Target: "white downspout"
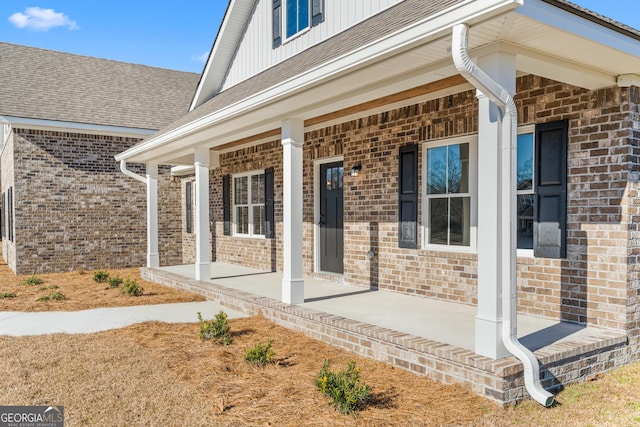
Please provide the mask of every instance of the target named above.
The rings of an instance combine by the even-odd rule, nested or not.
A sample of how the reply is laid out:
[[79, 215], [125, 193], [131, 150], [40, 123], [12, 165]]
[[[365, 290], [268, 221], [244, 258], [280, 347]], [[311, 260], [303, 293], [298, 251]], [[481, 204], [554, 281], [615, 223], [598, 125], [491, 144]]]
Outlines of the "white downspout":
[[127, 165], [126, 160], [122, 159], [120, 163], [120, 168], [122, 173], [128, 176], [146, 184], [147, 184], [147, 178], [146, 178], [131, 171], [127, 169]]
[[[502, 216], [500, 249], [502, 265], [502, 311], [503, 315], [502, 330], [502, 339], [506, 349], [523, 363], [525, 386], [527, 391], [534, 400], [546, 407], [551, 406], [555, 397], [541, 386], [539, 363], [531, 351], [522, 345], [517, 338], [516, 301], [516, 234], [514, 216], [516, 209], [516, 185], [515, 175], [517, 139], [517, 110], [511, 95], [491, 78], [472, 61], [468, 53], [468, 24], [458, 24], [453, 29], [452, 54], [455, 65], [461, 75], [499, 107], [503, 114], [501, 146], [502, 156], [500, 176], [501, 182], [510, 184], [501, 186]], [[509, 217], [509, 222], [503, 219]], [[509, 159], [508, 163], [503, 160]]]

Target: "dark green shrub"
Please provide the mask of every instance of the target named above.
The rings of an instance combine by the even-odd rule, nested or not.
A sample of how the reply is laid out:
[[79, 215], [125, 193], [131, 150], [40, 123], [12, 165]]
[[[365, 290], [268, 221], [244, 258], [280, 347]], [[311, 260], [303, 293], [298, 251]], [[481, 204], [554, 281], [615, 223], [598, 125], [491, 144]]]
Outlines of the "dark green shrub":
[[8, 299], [15, 298], [18, 296], [14, 293], [10, 293], [5, 292], [1, 293], [0, 294], [0, 299]]
[[36, 300], [36, 301], [40, 302], [44, 302], [54, 300], [58, 300], [56, 301], [62, 300], [66, 300], [67, 298], [65, 295], [60, 292], [54, 292], [47, 295], [41, 297]]
[[93, 272], [93, 280], [98, 283], [105, 283], [109, 277], [109, 273], [105, 270], [98, 270]]
[[53, 285], [46, 287], [42, 287], [38, 289], [38, 291], [42, 291], [51, 290], [59, 289], [59, 286], [55, 285]]
[[23, 285], [30, 286], [34, 286], [39, 285], [43, 283], [43, 280], [38, 277], [34, 274], [33, 274], [21, 282]]
[[115, 277], [109, 277], [108, 280], [109, 288], [112, 289], [117, 288], [123, 283], [123, 279], [117, 276], [113, 276]]
[[224, 345], [230, 345], [232, 341], [230, 334], [230, 327], [227, 320], [227, 315], [224, 311], [220, 311], [212, 320], [204, 320], [202, 317], [200, 312], [197, 313], [200, 329], [199, 336], [201, 340], [214, 340]]
[[121, 294], [126, 294], [132, 296], [141, 296], [145, 290], [134, 280], [129, 278], [126, 278], [123, 283], [121, 289]]
[[272, 348], [272, 344], [273, 340], [269, 339], [267, 343], [259, 343], [255, 345], [251, 348], [245, 350], [245, 360], [250, 363], [257, 366], [262, 367], [272, 362], [272, 359], [275, 354]]
[[343, 414], [351, 414], [355, 411], [361, 408], [371, 393], [371, 388], [365, 384], [361, 384], [359, 375], [360, 369], [356, 367], [355, 361], [351, 360], [348, 365], [347, 369], [343, 371], [332, 371], [329, 369], [330, 365], [330, 360], [326, 359], [316, 378], [315, 383], [318, 389], [326, 396], [330, 399], [332, 404]]

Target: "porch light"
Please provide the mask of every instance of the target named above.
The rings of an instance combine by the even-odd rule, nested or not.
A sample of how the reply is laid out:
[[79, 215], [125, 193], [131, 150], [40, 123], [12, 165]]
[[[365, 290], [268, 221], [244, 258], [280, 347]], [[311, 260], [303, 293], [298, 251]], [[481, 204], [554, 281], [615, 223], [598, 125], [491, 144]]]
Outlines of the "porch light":
[[361, 169], [362, 171], [362, 167], [361, 163], [356, 164], [358, 165], [353, 166], [350, 170], [350, 175], [351, 177], [355, 177], [359, 176]]

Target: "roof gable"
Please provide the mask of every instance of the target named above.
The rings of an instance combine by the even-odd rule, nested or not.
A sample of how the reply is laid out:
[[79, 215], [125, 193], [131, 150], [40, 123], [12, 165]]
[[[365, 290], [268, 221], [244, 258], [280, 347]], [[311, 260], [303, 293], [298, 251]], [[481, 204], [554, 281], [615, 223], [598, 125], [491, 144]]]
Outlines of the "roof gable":
[[155, 130], [164, 127], [188, 111], [189, 102], [198, 81], [197, 74], [158, 68], [5, 43], [0, 43], [0, 74], [4, 83], [0, 86], [0, 115], [27, 118]]

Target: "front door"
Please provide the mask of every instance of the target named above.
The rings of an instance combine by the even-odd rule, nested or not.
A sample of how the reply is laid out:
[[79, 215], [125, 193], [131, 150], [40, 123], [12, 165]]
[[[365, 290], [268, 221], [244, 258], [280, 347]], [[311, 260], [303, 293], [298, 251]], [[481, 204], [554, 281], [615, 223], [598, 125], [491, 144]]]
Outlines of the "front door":
[[322, 164], [320, 168], [320, 238], [320, 268], [322, 272], [343, 273], [343, 183], [344, 171], [342, 162], [334, 162], [332, 163]]

